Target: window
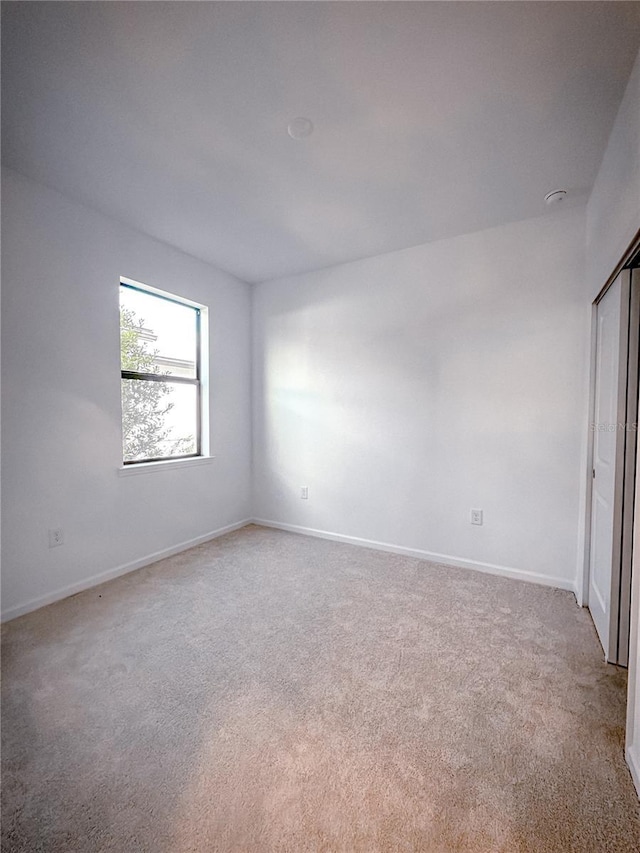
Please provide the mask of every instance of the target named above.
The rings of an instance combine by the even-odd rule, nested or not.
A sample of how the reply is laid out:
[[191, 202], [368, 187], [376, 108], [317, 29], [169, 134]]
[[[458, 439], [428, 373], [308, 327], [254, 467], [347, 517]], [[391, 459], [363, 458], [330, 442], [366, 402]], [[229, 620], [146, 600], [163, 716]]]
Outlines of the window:
[[139, 284], [122, 281], [120, 285], [121, 377], [123, 443], [123, 460], [125, 465], [147, 462], [202, 456], [202, 401], [201, 336], [204, 308], [175, 296]]

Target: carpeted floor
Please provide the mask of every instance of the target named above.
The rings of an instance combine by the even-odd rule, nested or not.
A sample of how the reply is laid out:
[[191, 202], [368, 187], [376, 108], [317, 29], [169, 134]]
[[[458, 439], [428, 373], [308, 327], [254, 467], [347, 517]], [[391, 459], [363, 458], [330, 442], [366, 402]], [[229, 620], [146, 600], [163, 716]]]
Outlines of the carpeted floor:
[[603, 664], [590, 618], [569, 593], [398, 556], [252, 526], [6, 624], [3, 629], [3, 851], [162, 853], [264, 851], [371, 853], [386, 851], [545, 853], [549, 851], [637, 851], [640, 847], [640, 808], [623, 756], [625, 672]]

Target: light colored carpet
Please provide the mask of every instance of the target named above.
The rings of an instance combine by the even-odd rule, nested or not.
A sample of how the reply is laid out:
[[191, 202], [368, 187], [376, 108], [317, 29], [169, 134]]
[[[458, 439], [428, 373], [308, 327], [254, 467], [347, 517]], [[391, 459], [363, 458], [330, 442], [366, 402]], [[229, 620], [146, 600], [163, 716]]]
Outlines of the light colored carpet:
[[252, 526], [11, 622], [3, 627], [3, 850], [54, 853], [232, 851], [363, 851], [472, 851], [478, 853], [533, 851], [637, 851], [640, 847], [640, 809], [623, 756], [625, 672], [603, 664], [590, 618], [569, 593], [369, 550]]

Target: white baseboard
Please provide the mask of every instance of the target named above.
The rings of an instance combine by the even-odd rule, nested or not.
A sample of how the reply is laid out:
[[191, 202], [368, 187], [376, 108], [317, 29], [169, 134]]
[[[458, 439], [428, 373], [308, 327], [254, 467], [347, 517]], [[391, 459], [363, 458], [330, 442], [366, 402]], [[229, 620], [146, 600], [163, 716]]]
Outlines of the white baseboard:
[[640, 799], [640, 755], [638, 755], [638, 750], [631, 747], [626, 747], [625, 754], [626, 760], [629, 767], [634, 784], [639, 797]]
[[573, 583], [571, 588], [574, 594], [577, 603], [579, 607], [585, 606], [585, 602], [583, 601], [582, 586], [582, 580], [575, 580]]
[[105, 582], [186, 550], [193, 547], [243, 527], [251, 523], [252, 519], [245, 519], [203, 535], [142, 557], [138, 559], [94, 575], [50, 593], [35, 598], [10, 608], [2, 612], [1, 622], [5, 622], [93, 587]]
[[254, 524], [306, 535], [418, 558], [434, 562], [529, 582], [576, 592], [575, 581], [553, 577], [523, 570], [494, 564], [479, 562], [463, 558], [356, 537], [264, 519], [253, 518]]
[[186, 541], [100, 573], [10, 608], [2, 612], [1, 621], [5, 622], [105, 582], [241, 528], [252, 523], [263, 526], [373, 549], [404, 555], [434, 562], [573, 591], [578, 600], [576, 582], [494, 564], [473, 561], [468, 559], [341, 534], [259, 518], [247, 518], [190, 540]]

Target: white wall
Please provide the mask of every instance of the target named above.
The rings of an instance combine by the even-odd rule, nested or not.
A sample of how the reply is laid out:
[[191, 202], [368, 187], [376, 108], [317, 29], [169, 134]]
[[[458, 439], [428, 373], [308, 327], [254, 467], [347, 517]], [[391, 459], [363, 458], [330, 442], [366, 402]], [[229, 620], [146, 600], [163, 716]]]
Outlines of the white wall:
[[[3, 422], [2, 426], [3, 552], [3, 614], [10, 616], [86, 585], [97, 575], [125, 566], [250, 517], [250, 287], [191, 257], [106, 218], [8, 170], [3, 170]], [[126, 276], [205, 304], [210, 308], [211, 436], [214, 463], [127, 477], [117, 476], [121, 458], [118, 277]], [[60, 548], [48, 549], [47, 528], [63, 527], [66, 542]]]
[[[543, 217], [258, 286], [254, 296], [254, 510], [257, 518], [434, 553], [449, 561], [496, 567], [573, 589], [576, 574], [581, 450], [584, 428], [587, 333], [584, 281], [584, 207], [560, 210]], [[472, 506], [484, 509], [484, 526], [471, 526], [468, 515]], [[302, 485], [309, 486], [308, 502], [298, 496]]]
[[587, 278], [590, 302], [596, 297], [624, 255], [640, 227], [640, 57], [639, 53], [618, 112], [587, 207]]

